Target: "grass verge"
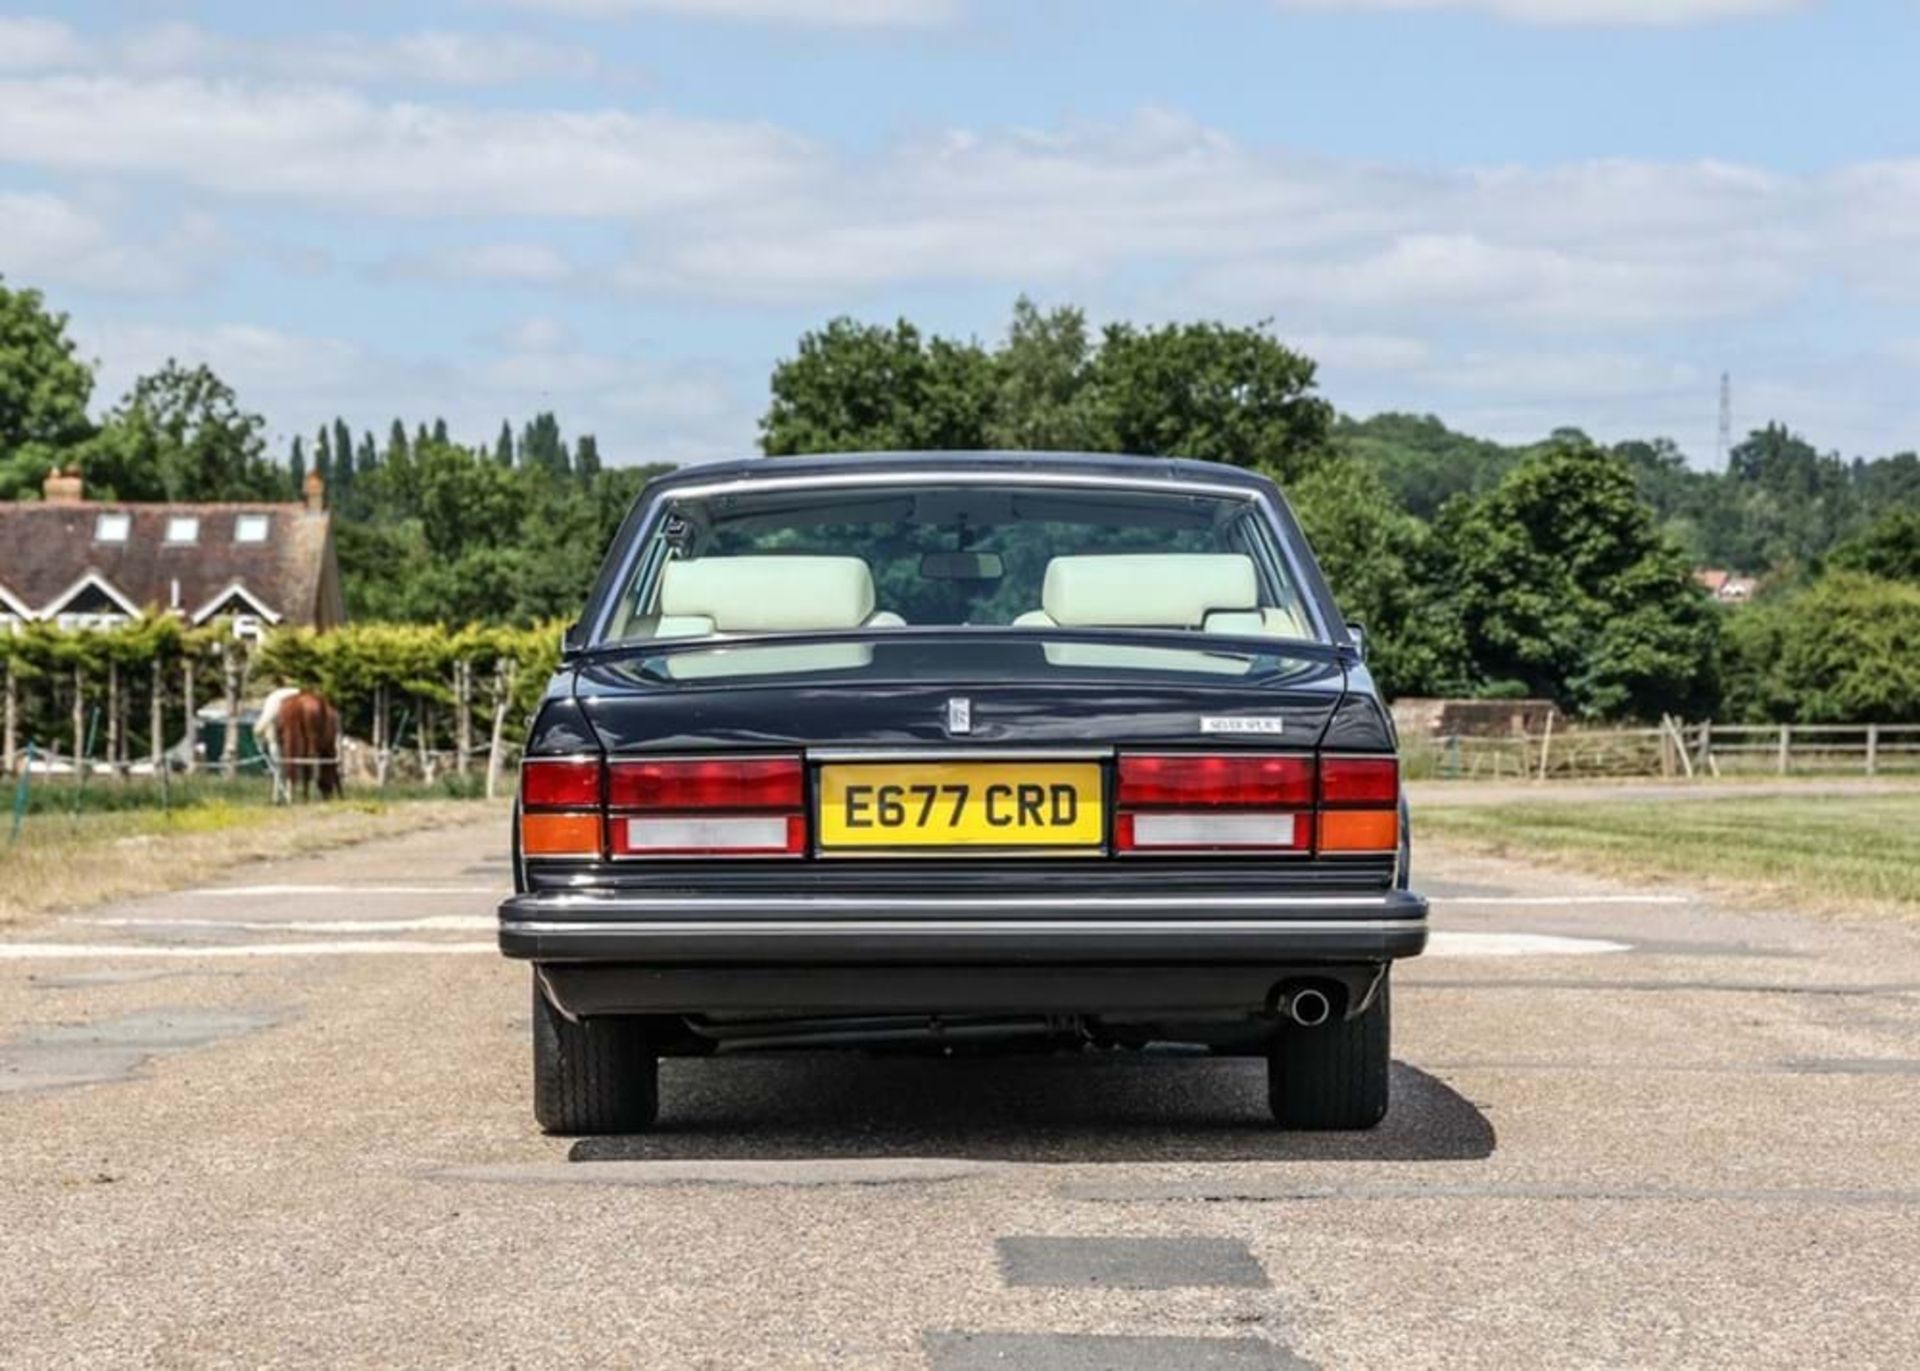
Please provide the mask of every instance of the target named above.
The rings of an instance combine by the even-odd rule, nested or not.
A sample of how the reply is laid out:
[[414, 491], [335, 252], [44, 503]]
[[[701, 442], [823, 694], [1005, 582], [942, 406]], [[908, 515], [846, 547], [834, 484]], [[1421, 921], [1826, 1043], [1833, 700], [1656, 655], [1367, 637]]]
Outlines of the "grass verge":
[[1499, 856], [1561, 859], [1585, 868], [1628, 878], [1674, 878], [1757, 895], [1785, 895], [1801, 906], [1832, 912], [1859, 912], [1867, 905], [1920, 916], [1920, 794], [1714, 798], [1707, 794], [1692, 803], [1612, 801], [1554, 805], [1514, 803], [1482, 807], [1449, 807], [1442, 801], [1417, 809], [1416, 834]]
[[506, 806], [467, 800], [383, 800], [354, 798], [334, 803], [281, 807], [210, 800], [166, 811], [138, 809], [72, 814], [56, 812], [28, 813], [16, 841], [9, 842], [4, 821], [0, 821], [0, 926], [36, 913], [77, 908], [111, 899], [169, 890], [216, 878], [247, 861], [299, 855], [373, 839], [495, 815], [505, 824]]

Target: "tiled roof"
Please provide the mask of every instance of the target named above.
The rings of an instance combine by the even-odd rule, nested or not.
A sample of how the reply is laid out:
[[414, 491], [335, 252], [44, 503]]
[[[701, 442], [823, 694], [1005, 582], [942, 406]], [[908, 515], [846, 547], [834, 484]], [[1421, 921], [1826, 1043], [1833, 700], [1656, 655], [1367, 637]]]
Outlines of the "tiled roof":
[[[104, 579], [135, 605], [194, 613], [237, 582], [288, 623], [332, 623], [339, 618], [337, 575], [329, 575], [332, 553], [329, 515], [295, 503], [147, 504], [83, 501], [0, 503], [0, 585], [9, 597], [41, 615], [91, 572]], [[234, 537], [237, 517], [244, 514], [266, 515], [269, 522], [265, 541], [242, 543]], [[126, 514], [128, 525], [125, 541], [102, 542], [96, 536], [101, 514]], [[168, 520], [180, 517], [198, 518], [197, 537], [191, 542], [168, 543]]]

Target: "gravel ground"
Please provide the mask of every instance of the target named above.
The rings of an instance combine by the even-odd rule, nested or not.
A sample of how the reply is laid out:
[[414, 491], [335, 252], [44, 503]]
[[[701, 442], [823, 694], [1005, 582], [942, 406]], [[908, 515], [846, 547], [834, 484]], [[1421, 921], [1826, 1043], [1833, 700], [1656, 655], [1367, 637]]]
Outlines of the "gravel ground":
[[577, 1145], [539, 1136], [528, 1111], [526, 970], [489, 953], [486, 920], [507, 876], [497, 820], [231, 872], [226, 893], [180, 892], [7, 929], [0, 968], [0, 1364], [413, 1365], [1032, 1368], [1920, 1364], [1920, 932], [1713, 906], [1680, 893], [1647, 894], [1492, 860], [1425, 852], [1422, 883], [1438, 897], [1436, 953], [1396, 975], [1395, 1107], [1374, 1134], [1298, 1137], [1267, 1129], [1258, 1064], [1185, 1059], [904, 1062], [833, 1056], [668, 1063], [660, 1133]]

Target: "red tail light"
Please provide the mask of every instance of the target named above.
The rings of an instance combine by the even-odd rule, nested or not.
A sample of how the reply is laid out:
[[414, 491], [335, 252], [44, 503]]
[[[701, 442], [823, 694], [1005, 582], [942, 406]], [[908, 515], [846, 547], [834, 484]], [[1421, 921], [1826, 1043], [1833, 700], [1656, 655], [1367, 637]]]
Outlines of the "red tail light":
[[1161, 755], [1157, 756], [1122, 756], [1118, 762], [1119, 800], [1121, 808], [1311, 806], [1313, 795], [1313, 772], [1311, 758], [1286, 755], [1234, 756]]
[[655, 760], [613, 763], [609, 769], [608, 805], [614, 809], [683, 810], [799, 810], [804, 803], [804, 773], [799, 757], [758, 757], [737, 759]]
[[1394, 853], [1399, 845], [1399, 779], [1397, 759], [1389, 757], [1312, 757], [1292, 754], [1122, 755], [1117, 762], [1115, 845], [1118, 852], [1308, 852], [1347, 855]]
[[804, 765], [798, 756], [732, 758], [658, 759], [612, 763], [608, 779], [610, 851], [617, 857], [753, 856], [758, 857], [800, 856], [806, 849]]
[[1305, 851], [1310, 837], [1314, 773], [1311, 758], [1294, 755], [1212, 755], [1170, 754], [1119, 757], [1115, 843], [1119, 852]]
[[521, 771], [521, 851], [525, 856], [576, 859], [712, 856], [798, 856], [807, 850], [804, 763], [797, 756], [634, 760], [604, 764], [598, 759], [528, 759]]
[[604, 855], [601, 802], [602, 786], [601, 764], [598, 759], [528, 759], [522, 763], [520, 782], [521, 813], [520, 846], [523, 856], [538, 858], [598, 859]]
[[1395, 854], [1399, 845], [1399, 775], [1397, 759], [1390, 757], [1351, 757], [1329, 756], [1320, 760], [1320, 807], [1316, 845], [1321, 854]]

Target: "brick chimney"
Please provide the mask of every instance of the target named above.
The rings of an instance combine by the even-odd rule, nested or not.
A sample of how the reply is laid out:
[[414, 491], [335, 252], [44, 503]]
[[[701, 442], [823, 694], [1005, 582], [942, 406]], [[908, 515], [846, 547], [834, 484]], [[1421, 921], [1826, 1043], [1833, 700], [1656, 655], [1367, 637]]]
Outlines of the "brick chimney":
[[56, 467], [48, 473], [43, 483], [43, 498], [46, 503], [67, 505], [80, 504], [84, 499], [84, 482], [77, 468], [71, 469], [64, 473]]
[[302, 493], [307, 511], [315, 514], [325, 511], [325, 481], [317, 471], [309, 471], [304, 480]]

